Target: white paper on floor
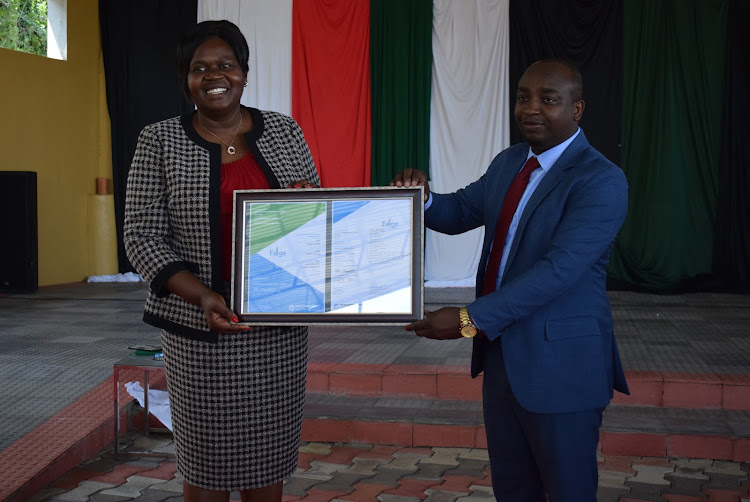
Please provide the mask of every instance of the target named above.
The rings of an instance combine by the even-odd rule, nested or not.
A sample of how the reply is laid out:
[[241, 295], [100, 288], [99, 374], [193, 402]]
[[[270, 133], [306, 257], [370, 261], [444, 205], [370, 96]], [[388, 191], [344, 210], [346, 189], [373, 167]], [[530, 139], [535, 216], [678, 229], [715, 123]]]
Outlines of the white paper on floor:
[[[172, 426], [168, 392], [163, 390], [149, 389], [149, 412], [155, 416], [163, 425], [171, 431]], [[137, 400], [140, 405], [145, 407], [144, 400], [144, 390], [139, 382], [128, 382], [124, 384], [128, 393]]]
[[141, 278], [139, 275], [132, 272], [128, 272], [126, 273], [117, 274], [109, 275], [88, 276], [87, 282], [141, 282]]

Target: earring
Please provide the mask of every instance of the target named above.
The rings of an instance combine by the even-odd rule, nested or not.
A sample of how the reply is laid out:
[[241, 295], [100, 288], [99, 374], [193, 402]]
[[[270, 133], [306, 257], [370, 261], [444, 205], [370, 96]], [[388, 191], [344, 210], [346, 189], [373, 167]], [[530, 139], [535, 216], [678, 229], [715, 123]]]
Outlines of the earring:
[[247, 87], [248, 83], [246, 81], [243, 86], [243, 87]]

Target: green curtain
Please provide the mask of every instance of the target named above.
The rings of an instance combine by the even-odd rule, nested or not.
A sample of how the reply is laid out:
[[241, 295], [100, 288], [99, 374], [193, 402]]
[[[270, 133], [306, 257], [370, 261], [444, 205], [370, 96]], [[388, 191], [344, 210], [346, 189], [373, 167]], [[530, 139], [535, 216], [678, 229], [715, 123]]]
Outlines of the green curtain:
[[388, 185], [394, 174], [407, 167], [429, 171], [429, 144], [430, 98], [432, 63], [432, 0], [370, 0], [370, 48], [372, 127], [372, 153], [371, 182], [373, 186]]
[[615, 243], [609, 271], [610, 278], [653, 290], [668, 291], [678, 289], [690, 279], [711, 272], [715, 217], [718, 188], [718, 166], [721, 145], [723, 80], [725, 73], [727, 0], [625, 0], [624, 5], [624, 67], [621, 162], [629, 182], [629, 212], [623, 227]]

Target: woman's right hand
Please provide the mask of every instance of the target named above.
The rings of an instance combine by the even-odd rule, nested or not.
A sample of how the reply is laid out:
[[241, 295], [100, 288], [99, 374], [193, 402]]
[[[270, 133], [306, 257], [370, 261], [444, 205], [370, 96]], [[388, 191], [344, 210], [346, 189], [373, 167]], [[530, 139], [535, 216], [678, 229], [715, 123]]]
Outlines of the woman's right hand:
[[303, 178], [294, 183], [290, 183], [287, 187], [288, 188], [319, 188], [319, 186], [313, 182]]
[[236, 315], [227, 306], [223, 297], [216, 292], [206, 289], [206, 292], [201, 296], [199, 306], [202, 308], [210, 329], [225, 334], [234, 334], [251, 329], [248, 325], [234, 324], [239, 321]]
[[166, 283], [166, 288], [173, 293], [181, 297], [191, 304], [201, 307], [210, 329], [225, 334], [234, 334], [251, 329], [248, 325], [235, 324], [238, 320], [237, 316], [227, 306], [223, 297], [203, 284], [194, 274], [186, 270], [181, 270], [172, 276]]

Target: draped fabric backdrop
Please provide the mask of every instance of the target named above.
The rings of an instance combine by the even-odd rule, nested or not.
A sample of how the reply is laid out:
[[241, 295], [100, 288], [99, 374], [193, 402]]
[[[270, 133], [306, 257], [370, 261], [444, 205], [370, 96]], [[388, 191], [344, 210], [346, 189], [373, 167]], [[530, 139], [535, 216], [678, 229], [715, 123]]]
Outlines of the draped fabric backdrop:
[[[507, 116], [509, 112], [508, 101], [508, 1], [478, 0], [434, 0], [433, 27], [433, 67], [430, 136], [430, 189], [442, 193], [451, 192], [479, 178], [484, 172], [495, 155], [508, 146]], [[451, 281], [457, 285], [473, 285], [482, 248], [483, 228], [456, 236], [449, 236], [430, 231], [426, 232], [425, 275], [428, 280]]]
[[[746, 91], [750, 64], [750, 36], [744, 25], [750, 6], [745, 0], [535, 0], [187, 0], [100, 0], [101, 26], [113, 144], [113, 174], [121, 272], [129, 270], [121, 239], [125, 182], [139, 130], [146, 124], [190, 110], [174, 77], [174, 43], [197, 19], [228, 19], [238, 24], [248, 40], [251, 52], [249, 82], [242, 103], [293, 115], [302, 126], [325, 186], [386, 185], [396, 171], [408, 166], [428, 170], [433, 191], [450, 192], [478, 179], [496, 153], [521, 137], [511, 113], [517, 82], [528, 64], [548, 56], [569, 59], [582, 69], [586, 107], [581, 124], [591, 144], [624, 169], [630, 184], [630, 211], [616, 242], [609, 271], [612, 285], [674, 292], [695, 286], [702, 277], [712, 272], [708, 285], [750, 287], [750, 150], [745, 143], [750, 134], [750, 99]], [[427, 232], [426, 277], [432, 285], [473, 285], [482, 230], [451, 237]]]
[[294, 2], [292, 32], [292, 115], [302, 128], [319, 172], [322, 185], [326, 187], [353, 187], [370, 185], [371, 143], [369, 40], [369, 0], [304, 0]]
[[140, 132], [146, 125], [184, 113], [192, 108], [183, 93], [177, 74], [175, 57], [177, 41], [188, 28], [196, 23], [196, 0], [100, 0], [99, 8], [101, 39], [106, 83], [107, 103], [111, 125], [112, 162], [115, 217], [118, 239], [118, 261], [120, 273], [134, 270], [125, 254], [122, 236], [127, 176]]
[[750, 32], [747, 28], [747, 21], [750, 17], [750, 3], [745, 0], [730, 0], [727, 37], [728, 42], [726, 78], [723, 109], [724, 115], [722, 151], [719, 172], [719, 196], [715, 229], [714, 270], [722, 282], [731, 287], [743, 286], [750, 291], [750, 143], [750, 96], [747, 91], [750, 80]]
[[[538, 0], [534, 2], [523, 0], [510, 0], [510, 102], [514, 104], [517, 83], [527, 67], [536, 61], [547, 58], [558, 58], [570, 61], [580, 69], [583, 79], [585, 108], [580, 125], [590, 143], [614, 163], [620, 165], [620, 127], [622, 84], [622, 0], [612, 0], [597, 2], [589, 0]], [[511, 143], [522, 142], [522, 136], [515, 122], [511, 108], [510, 121]]]
[[248, 86], [244, 91], [241, 101], [244, 105], [291, 115], [291, 82], [292, 0], [198, 0], [198, 23], [207, 20], [229, 20], [238, 26], [247, 40], [250, 52], [248, 79]]
[[370, 7], [370, 59], [372, 114], [372, 155], [371, 180], [373, 186], [387, 186], [395, 173], [407, 167], [429, 171], [429, 147], [430, 93], [432, 66], [432, 0], [372, 0]]
[[722, 98], [726, 56], [726, 23], [728, 1], [674, 0], [627, 0], [624, 5], [624, 69], [622, 163], [630, 185], [628, 215], [615, 245], [609, 273], [615, 279], [657, 290], [677, 289], [686, 279], [711, 272], [714, 224], [718, 185], [718, 166], [721, 144]]

